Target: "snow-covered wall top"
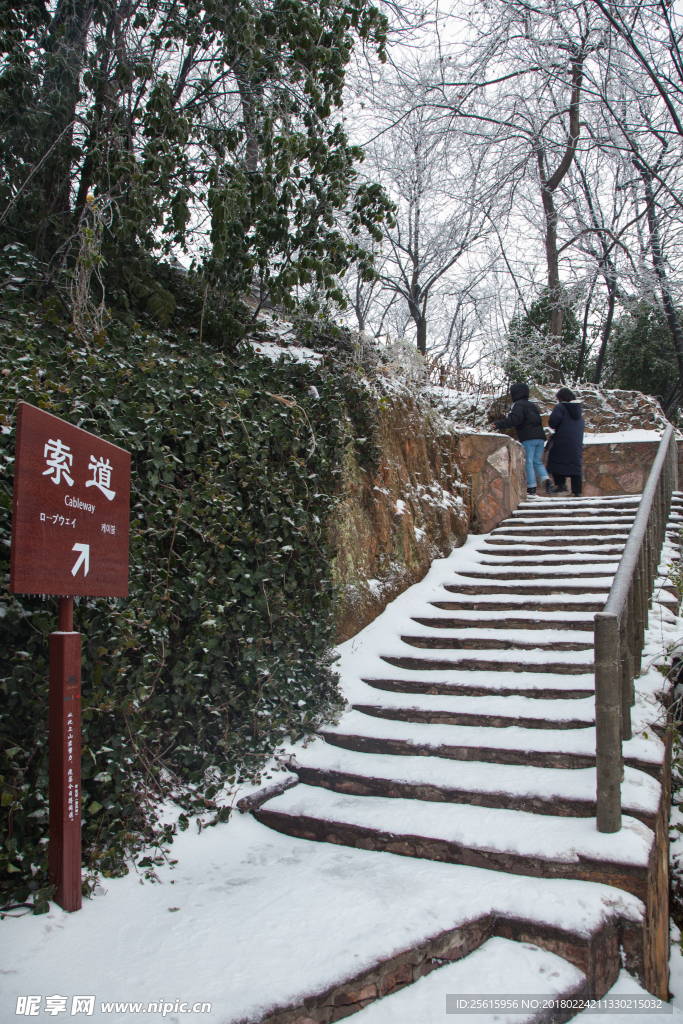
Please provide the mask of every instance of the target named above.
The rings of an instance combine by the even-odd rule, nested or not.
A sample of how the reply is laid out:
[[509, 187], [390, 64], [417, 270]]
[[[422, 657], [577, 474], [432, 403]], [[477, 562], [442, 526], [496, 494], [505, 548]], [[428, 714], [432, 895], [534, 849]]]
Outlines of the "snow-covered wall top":
[[[593, 385], [584, 385], [573, 389], [581, 403], [588, 433], [605, 434], [636, 430], [661, 430], [668, 422], [657, 399], [635, 391], [599, 388]], [[429, 390], [437, 404], [456, 426], [487, 431], [491, 429], [491, 423], [508, 412], [511, 402], [508, 395], [460, 392], [432, 385]], [[538, 404], [543, 415], [547, 417], [556, 403], [557, 385], [532, 385], [530, 389], [530, 399]]]

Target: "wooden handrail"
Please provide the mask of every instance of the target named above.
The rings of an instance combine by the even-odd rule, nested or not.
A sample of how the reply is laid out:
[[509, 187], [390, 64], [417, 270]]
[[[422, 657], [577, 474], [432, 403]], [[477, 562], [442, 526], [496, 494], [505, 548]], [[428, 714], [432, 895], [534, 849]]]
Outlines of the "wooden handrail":
[[645, 488], [603, 611], [595, 615], [595, 663], [597, 830], [603, 832], [615, 832], [621, 829], [621, 782], [623, 775], [622, 741], [632, 737], [630, 710], [634, 703], [634, 678], [640, 674], [645, 632], [648, 626], [648, 614], [668, 520], [672, 493], [677, 485], [677, 450], [673, 424], [669, 424], [664, 432]]

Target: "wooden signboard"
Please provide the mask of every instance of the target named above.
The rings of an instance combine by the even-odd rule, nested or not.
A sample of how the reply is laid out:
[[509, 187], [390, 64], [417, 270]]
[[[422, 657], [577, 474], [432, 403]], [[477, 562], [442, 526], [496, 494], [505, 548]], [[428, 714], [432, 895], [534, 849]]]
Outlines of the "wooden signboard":
[[59, 629], [50, 635], [49, 772], [49, 875], [56, 888], [55, 901], [69, 912], [81, 908], [81, 636], [73, 630], [73, 596], [121, 597], [128, 594], [130, 470], [131, 458], [127, 452], [23, 401], [18, 408], [13, 505], [10, 589], [12, 593], [35, 593], [59, 596]]
[[11, 592], [54, 595], [120, 597], [128, 594], [129, 515], [131, 454], [38, 408], [19, 402], [14, 486], [10, 586]]

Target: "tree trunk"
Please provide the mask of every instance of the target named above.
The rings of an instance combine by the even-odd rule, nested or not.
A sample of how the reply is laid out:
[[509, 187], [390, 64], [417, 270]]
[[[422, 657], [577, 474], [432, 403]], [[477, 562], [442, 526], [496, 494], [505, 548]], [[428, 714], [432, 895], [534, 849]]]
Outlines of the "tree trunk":
[[[49, 29], [46, 47], [54, 56], [54, 63], [45, 76], [42, 89], [42, 102], [50, 112], [50, 125], [45, 134], [44, 142], [46, 152], [63, 133], [63, 138], [46, 164], [44, 172], [44, 193], [46, 209], [68, 214], [70, 207], [71, 171], [73, 141], [73, 125], [80, 94], [80, 79], [85, 53], [87, 37], [94, 13], [94, 0], [59, 0]], [[72, 130], [64, 132], [71, 124]]]
[[601, 335], [601, 343], [596, 364], [594, 379], [594, 384], [599, 385], [603, 368], [608, 343], [612, 327], [617, 288], [616, 273], [612, 270], [606, 276], [608, 288], [608, 302], [607, 317]]
[[541, 186], [541, 193], [546, 224], [546, 235], [545, 242], [548, 276], [548, 289], [551, 306], [551, 349], [547, 361], [548, 378], [550, 383], [561, 383], [562, 375], [559, 362], [564, 314], [562, 289], [560, 280], [557, 241], [557, 214], [553, 195], [568, 171], [574, 159], [580, 132], [579, 110], [585, 54], [581, 49], [572, 61], [572, 91], [569, 112], [568, 142], [562, 159], [552, 176], [546, 173], [545, 151], [540, 144], [535, 146]]
[[587, 343], [588, 321], [590, 313], [590, 308], [595, 285], [595, 277], [591, 284], [584, 311], [581, 346], [576, 371], [576, 377], [580, 379], [583, 371], [583, 367], [587, 348]]
[[259, 149], [257, 115], [256, 104], [252, 84], [244, 67], [235, 66], [233, 69], [236, 77], [241, 102], [246, 141], [246, 148], [245, 159], [247, 171], [252, 174], [258, 169]]
[[419, 352], [426, 357], [427, 323], [425, 317], [420, 315], [418, 320], [416, 321], [417, 335], [417, 347]]
[[[426, 297], [420, 296], [418, 286], [413, 282], [412, 290], [413, 294], [408, 300], [409, 311], [416, 327], [416, 346], [419, 352], [424, 356], [426, 355], [427, 339]], [[422, 308], [419, 304], [422, 299]]]
[[74, 211], [74, 219], [77, 226], [79, 224], [93, 179], [95, 167], [95, 155], [105, 104], [105, 99], [109, 85], [107, 78], [109, 69], [110, 48], [113, 37], [120, 31], [122, 11], [120, 7], [114, 9], [108, 21], [105, 34], [105, 41], [106, 45], [103, 49], [100, 61], [98, 78], [95, 91], [95, 102], [91, 123], [85, 148], [86, 155], [82, 165], [79, 186]]
[[658, 227], [658, 222], [652, 184], [652, 173], [639, 161], [634, 158], [633, 163], [641, 176], [644, 183], [644, 187], [652, 256], [654, 269], [660, 284], [664, 311], [671, 334], [677, 357], [679, 376], [683, 377], [683, 336], [676, 311], [668, 287], [665, 269], [665, 263], [661, 250]]
[[538, 151], [539, 170], [541, 175], [541, 191], [546, 223], [545, 247], [546, 251], [548, 289], [551, 306], [551, 325], [550, 330], [552, 350], [548, 353], [546, 365], [549, 383], [561, 383], [561, 372], [559, 362], [559, 353], [561, 342], [564, 313], [562, 302], [562, 292], [559, 273], [559, 261], [557, 249], [557, 215], [552, 192], [544, 179], [544, 165], [543, 150]]

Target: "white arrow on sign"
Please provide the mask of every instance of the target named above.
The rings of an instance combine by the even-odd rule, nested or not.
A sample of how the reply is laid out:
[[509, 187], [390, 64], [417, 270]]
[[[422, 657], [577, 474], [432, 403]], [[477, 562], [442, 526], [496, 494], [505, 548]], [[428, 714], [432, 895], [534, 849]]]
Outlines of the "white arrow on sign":
[[71, 571], [72, 575], [75, 577], [81, 565], [84, 565], [84, 576], [88, 576], [89, 566], [89, 544], [77, 543], [73, 545], [72, 551], [78, 551], [81, 553]]

